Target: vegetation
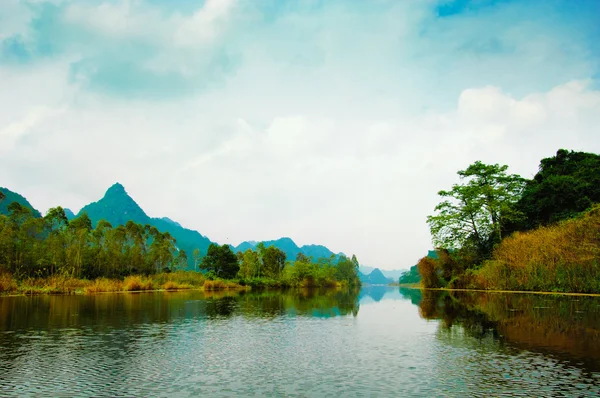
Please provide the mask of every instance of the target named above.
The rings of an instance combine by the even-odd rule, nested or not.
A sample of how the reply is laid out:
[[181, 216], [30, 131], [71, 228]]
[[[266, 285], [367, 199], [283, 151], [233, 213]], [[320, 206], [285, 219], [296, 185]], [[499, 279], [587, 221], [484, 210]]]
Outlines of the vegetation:
[[228, 245], [211, 244], [203, 258], [198, 249], [193, 250], [193, 262], [206, 273], [177, 271], [186, 268], [189, 259], [185, 250], [178, 248], [178, 242], [167, 232], [163, 233], [149, 224], [143, 225], [130, 221], [116, 227], [104, 220], [97, 221], [95, 228], [85, 211], [69, 221], [62, 207], [51, 208], [44, 217], [35, 217], [31, 210], [16, 201], [7, 206], [8, 215], [0, 215], [0, 292], [49, 293], [64, 293], [114, 291], [132, 291], [162, 289], [168, 290], [201, 287], [209, 290], [254, 287], [284, 287], [354, 286], [359, 285], [357, 257], [334, 256], [316, 261], [299, 253], [295, 261], [287, 263], [285, 252], [273, 246], [257, 245], [257, 251], [249, 249], [244, 253], [234, 254]]
[[417, 266], [424, 287], [436, 287], [574, 292], [600, 292], [600, 207], [594, 204], [600, 201], [600, 156], [587, 153], [559, 150], [555, 157], [541, 160], [540, 169], [532, 181], [525, 181], [519, 176], [506, 174], [507, 166], [487, 165], [477, 162], [459, 173], [461, 184], [454, 185], [450, 191], [440, 191], [440, 196], [445, 199], [435, 208], [437, 213], [427, 218], [437, 248], [435, 259], [428, 257], [421, 259]]

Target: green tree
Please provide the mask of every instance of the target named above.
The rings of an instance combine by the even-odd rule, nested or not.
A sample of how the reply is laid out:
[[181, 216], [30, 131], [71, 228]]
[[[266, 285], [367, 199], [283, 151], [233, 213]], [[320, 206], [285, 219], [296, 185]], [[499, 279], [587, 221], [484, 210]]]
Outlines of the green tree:
[[560, 148], [555, 156], [541, 160], [538, 172], [531, 181], [528, 181], [518, 207], [527, 215], [525, 225], [517, 225], [515, 229], [531, 229], [541, 225], [545, 225], [573, 217], [577, 214], [590, 208], [595, 203], [600, 203], [600, 155], [591, 153], [568, 151]]
[[243, 278], [251, 278], [257, 275], [258, 270], [260, 265], [260, 260], [257, 252], [256, 252], [251, 249], [247, 249], [241, 256], [240, 263], [239, 275]]
[[262, 257], [262, 270], [264, 275], [271, 278], [278, 278], [285, 266], [286, 258], [286, 253], [274, 246], [271, 246], [263, 250]]
[[208, 272], [213, 272], [217, 277], [224, 278], [233, 278], [237, 275], [239, 268], [238, 259], [231, 249], [229, 245], [225, 244], [221, 246], [213, 243], [209, 246], [206, 256], [202, 260], [200, 268]]
[[427, 220], [436, 246], [447, 249], [456, 249], [471, 245], [488, 254], [495, 243], [502, 239], [502, 226], [508, 222], [513, 222], [521, 218], [522, 214], [516, 210], [515, 205], [519, 199], [525, 183], [524, 179], [517, 175], [506, 173], [508, 166], [495, 164], [487, 165], [477, 161], [466, 169], [458, 172], [461, 182], [453, 185], [451, 190], [438, 193], [444, 200], [435, 207], [436, 214], [428, 216]]
[[200, 249], [196, 248], [193, 252], [194, 266], [194, 271], [196, 271], [198, 270], [198, 266], [201, 258]]

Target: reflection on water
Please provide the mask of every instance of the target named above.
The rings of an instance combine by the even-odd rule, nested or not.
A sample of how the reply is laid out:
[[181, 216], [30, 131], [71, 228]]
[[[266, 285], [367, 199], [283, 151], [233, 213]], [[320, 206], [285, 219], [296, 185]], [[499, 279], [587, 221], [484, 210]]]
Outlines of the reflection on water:
[[533, 351], [552, 356], [563, 361], [586, 366], [588, 370], [600, 371], [600, 299], [596, 297], [580, 296], [469, 292], [451, 292], [400, 288], [401, 294], [410, 299], [413, 304], [418, 305], [421, 318], [440, 321], [440, 335], [444, 338], [451, 336], [455, 325], [469, 335], [479, 339], [489, 338], [502, 344], [506, 344], [520, 349]]
[[598, 313], [600, 303], [597, 299], [522, 295], [460, 294], [370, 286], [357, 291], [223, 292], [207, 294], [198, 291], [76, 296], [0, 297], [0, 396], [334, 396], [538, 396], [543, 395], [600, 396]]

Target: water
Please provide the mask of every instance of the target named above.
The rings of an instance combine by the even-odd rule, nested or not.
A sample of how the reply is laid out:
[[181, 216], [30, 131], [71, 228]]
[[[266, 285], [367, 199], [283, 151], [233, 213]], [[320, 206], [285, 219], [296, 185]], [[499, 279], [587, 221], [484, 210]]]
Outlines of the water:
[[344, 396], [600, 396], [600, 299], [587, 297], [492, 294], [454, 294], [373, 286], [357, 292], [309, 292], [225, 294], [207, 295], [200, 292], [149, 293], [78, 296], [0, 297], [0, 396]]

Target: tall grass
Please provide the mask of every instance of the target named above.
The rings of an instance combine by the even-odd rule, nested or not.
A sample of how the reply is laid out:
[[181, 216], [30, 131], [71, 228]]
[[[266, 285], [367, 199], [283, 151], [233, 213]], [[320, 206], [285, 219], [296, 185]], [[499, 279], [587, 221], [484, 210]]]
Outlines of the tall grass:
[[540, 228], [530, 232], [516, 233], [502, 241], [494, 251], [493, 260], [485, 262], [480, 270], [475, 273], [471, 287], [491, 289], [545, 291], [592, 293], [590, 292], [600, 292], [600, 207], [596, 207], [580, 217], [564, 221], [555, 225]]
[[123, 282], [123, 291], [139, 291], [152, 290], [156, 289], [154, 282], [149, 278], [137, 275], [132, 276], [127, 276]]
[[1, 274], [0, 275], [0, 293], [4, 293], [9, 294], [17, 292], [18, 288], [17, 282], [13, 277], [13, 276], [7, 273], [3, 273]]
[[245, 290], [249, 288], [248, 286], [243, 286], [236, 282], [232, 281], [221, 280], [217, 279], [218, 280], [206, 280], [204, 283], [203, 288], [205, 291], [226, 290]]
[[103, 278], [100, 278], [93, 281], [89, 285], [84, 288], [84, 292], [87, 294], [99, 293], [104, 292], [116, 292], [123, 291], [123, 282], [119, 280]]

